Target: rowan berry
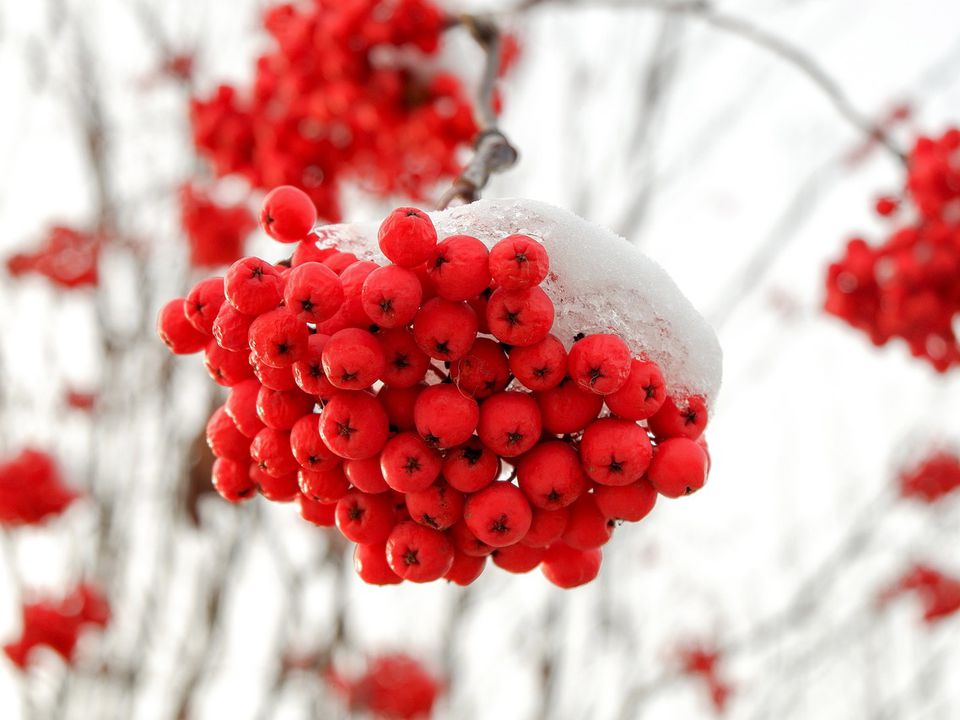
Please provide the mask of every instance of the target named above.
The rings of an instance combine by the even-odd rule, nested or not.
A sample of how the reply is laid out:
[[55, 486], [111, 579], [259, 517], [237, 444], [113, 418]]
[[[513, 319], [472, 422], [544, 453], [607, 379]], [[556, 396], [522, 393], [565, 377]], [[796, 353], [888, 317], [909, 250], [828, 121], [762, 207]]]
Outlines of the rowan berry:
[[232, 387], [225, 403], [225, 411], [232, 420], [237, 428], [245, 437], [252, 438], [265, 427], [257, 414], [256, 405], [260, 387], [260, 383], [254, 379], [250, 379], [237, 384]]
[[383, 352], [385, 363], [381, 378], [385, 385], [395, 388], [407, 388], [419, 384], [424, 378], [430, 363], [430, 358], [421, 350], [410, 331], [403, 329], [395, 329], [377, 333], [377, 338]]
[[475, 400], [463, 394], [455, 386], [448, 384], [440, 384], [427, 387], [418, 395], [414, 407], [414, 417], [417, 430], [429, 445], [441, 448], [450, 448], [466, 442], [477, 428], [480, 417], [480, 409]]
[[630, 372], [624, 385], [613, 393], [605, 396], [604, 400], [611, 412], [626, 420], [638, 421], [650, 418], [661, 408], [666, 398], [666, 387], [659, 366], [653, 362], [635, 359], [631, 363]]
[[590, 478], [600, 484], [617, 486], [631, 484], [641, 479], [649, 466], [653, 453], [652, 445], [645, 429], [633, 422], [610, 417], [596, 420], [585, 429], [580, 444], [580, 457], [585, 471]]
[[488, 486], [501, 474], [501, 458], [484, 446], [478, 437], [472, 437], [463, 444], [448, 451], [443, 461], [442, 475], [453, 488], [465, 493], [476, 492]]
[[289, 391], [297, 388], [297, 387], [291, 366], [280, 368], [274, 368], [262, 362], [259, 357], [251, 352], [248, 356], [251, 367], [256, 378], [260, 381], [263, 386], [275, 391]]
[[313, 262], [322, 263], [338, 251], [332, 247], [318, 247], [317, 243], [322, 239], [315, 232], [307, 235], [306, 239], [299, 242], [291, 255], [291, 267], [297, 267], [304, 264]]
[[413, 385], [415, 386], [403, 388], [384, 386], [377, 392], [377, 398], [386, 411], [391, 430], [402, 432], [416, 430], [414, 410], [416, 400], [420, 393], [426, 386], [422, 385]]
[[442, 578], [451, 568], [454, 557], [453, 545], [444, 533], [408, 520], [399, 524], [393, 529], [386, 543], [386, 553], [388, 563], [395, 573], [402, 578], [417, 583], [424, 583]]
[[437, 232], [431, 220], [427, 214], [415, 208], [401, 207], [392, 211], [382, 223], [378, 232], [379, 247], [385, 256], [396, 265], [407, 268], [411, 268], [424, 263], [429, 259], [437, 244]]
[[253, 378], [254, 372], [249, 362], [249, 356], [247, 352], [236, 352], [223, 349], [215, 341], [210, 340], [204, 352], [204, 364], [210, 377], [218, 384], [225, 387], [231, 387], [246, 380]]
[[463, 392], [476, 398], [481, 399], [505, 389], [509, 382], [510, 376], [507, 358], [499, 344], [487, 338], [477, 338], [470, 349], [463, 357], [451, 363], [450, 376], [454, 384]]
[[317, 262], [308, 262], [293, 267], [287, 275], [283, 294], [286, 308], [302, 322], [317, 324], [334, 316], [344, 302], [344, 291], [341, 279], [329, 267]]
[[357, 574], [363, 581], [369, 584], [381, 586], [399, 584], [402, 580], [390, 567], [386, 558], [386, 542], [357, 544], [354, 553], [354, 567]]
[[341, 464], [341, 458], [331, 452], [321, 438], [319, 432], [319, 416], [312, 413], [302, 415], [294, 424], [290, 431], [290, 442], [293, 455], [302, 468], [316, 472], [333, 469]]
[[528, 532], [532, 519], [532, 511], [529, 503], [520, 489], [508, 482], [499, 481], [468, 497], [464, 505], [464, 521], [469, 529], [478, 539], [494, 548], [505, 547], [516, 543]]
[[368, 318], [380, 327], [389, 328], [396, 328], [404, 326], [412, 322], [420, 307], [422, 296], [422, 287], [416, 274], [411, 270], [394, 265], [388, 265], [372, 271], [366, 278], [362, 287], [361, 300], [362, 306]]
[[449, 536], [457, 551], [472, 557], [485, 557], [491, 554], [494, 548], [476, 537], [463, 520], [456, 523], [449, 531]]
[[611, 520], [620, 520], [630, 522], [637, 522], [643, 519], [653, 508], [656, 502], [657, 492], [648, 480], [644, 479], [629, 485], [620, 486], [598, 485], [594, 490], [594, 497], [598, 506], [605, 517]]
[[163, 306], [158, 315], [157, 324], [157, 332], [161, 339], [171, 352], [177, 354], [190, 354], [198, 352], [206, 347], [209, 341], [209, 337], [194, 327], [187, 319], [184, 306], [185, 302], [184, 298], [175, 298]]
[[529, 572], [538, 566], [546, 553], [546, 549], [530, 546], [519, 543], [511, 546], [495, 549], [491, 556], [495, 565], [506, 571], [517, 574], [521, 574]]
[[455, 549], [454, 558], [453, 563], [443, 578], [460, 586], [467, 586], [473, 583], [482, 573], [486, 565], [486, 556], [472, 556]]
[[335, 524], [335, 517], [336, 503], [324, 503], [316, 502], [302, 495], [296, 498], [300, 515], [304, 520], [320, 527], [333, 527]]
[[280, 368], [289, 367], [306, 354], [310, 334], [307, 326], [286, 309], [278, 309], [262, 314], [251, 323], [249, 331], [249, 345], [260, 361], [272, 367]]
[[358, 262], [358, 258], [355, 254], [347, 252], [336, 251], [321, 262], [336, 274], [340, 276], [350, 267]]
[[567, 525], [569, 514], [567, 507], [556, 510], [545, 510], [541, 508], [533, 507], [531, 525], [526, 535], [521, 539], [520, 543], [533, 547], [546, 547], [559, 540]]
[[602, 559], [602, 552], [599, 548], [583, 551], [572, 548], [561, 542], [549, 546], [541, 564], [541, 569], [545, 577], [552, 583], [562, 588], [568, 589], [580, 586], [590, 582], [598, 576]]
[[407, 492], [405, 500], [407, 509], [412, 520], [419, 523], [438, 530], [447, 530], [463, 517], [464, 495], [441, 480], [422, 490]]
[[282, 281], [279, 273], [273, 265], [259, 258], [253, 257], [246, 257], [235, 262], [228, 270], [224, 279], [224, 290], [226, 298], [237, 311], [246, 315], [257, 316], [276, 308], [282, 298]]
[[385, 542], [393, 529], [395, 521], [393, 503], [387, 494], [369, 494], [354, 490], [350, 490], [338, 501], [336, 511], [336, 524], [341, 533], [350, 541], [363, 544]]
[[489, 256], [489, 271], [497, 286], [510, 290], [521, 290], [539, 285], [545, 278], [549, 269], [549, 260], [545, 248], [531, 237], [517, 234], [509, 236], [498, 242], [491, 250]]
[[580, 462], [577, 452], [568, 443], [560, 441], [548, 441], [539, 443], [520, 458], [516, 467], [518, 484], [533, 506], [542, 509], [554, 510], [571, 505], [587, 488], [587, 479]]
[[398, 492], [409, 493], [423, 490], [430, 486], [440, 474], [442, 457], [414, 432], [403, 432], [388, 440], [380, 455], [381, 470], [385, 480], [390, 487]]
[[267, 427], [263, 429], [254, 437], [250, 447], [250, 455], [259, 470], [273, 477], [281, 477], [296, 473], [300, 466], [292, 454], [289, 431], [279, 430]]
[[486, 318], [490, 333], [502, 342], [512, 346], [522, 347], [536, 344], [545, 338], [549, 333], [554, 321], [554, 305], [547, 295], [538, 286], [524, 289], [514, 290], [499, 288], [493, 292], [489, 299], [486, 310]]
[[509, 369], [524, 386], [533, 391], [545, 391], [557, 386], [567, 374], [567, 353], [562, 343], [553, 335], [547, 335], [543, 340], [532, 345], [512, 348], [509, 358]]
[[317, 324], [317, 330], [331, 335], [344, 327], [370, 328], [370, 321], [363, 307], [362, 298], [362, 289], [367, 277], [380, 266], [371, 261], [355, 261], [340, 274], [344, 295], [343, 303], [335, 315], [323, 322]]
[[225, 303], [223, 277], [211, 277], [200, 281], [194, 287], [186, 297], [184, 303], [185, 316], [190, 324], [206, 335], [211, 335], [213, 331], [213, 324], [221, 307]]
[[269, 501], [283, 503], [295, 501], [300, 495], [297, 476], [296, 472], [282, 475], [274, 476], [262, 470], [256, 465], [249, 465], [250, 477], [256, 484], [261, 495]]
[[218, 344], [226, 350], [239, 351], [248, 350], [249, 327], [255, 318], [239, 312], [228, 302], [224, 302], [220, 307], [212, 327], [212, 332]]
[[485, 399], [480, 409], [480, 415], [477, 431], [482, 443], [502, 457], [516, 457], [530, 450], [540, 438], [542, 430], [541, 414], [536, 401], [528, 394], [517, 391], [505, 391]]
[[432, 358], [445, 361], [454, 361], [465, 355], [472, 346], [478, 331], [477, 318], [471, 307], [466, 303], [449, 301], [438, 297], [429, 301], [422, 306], [413, 321], [413, 337], [422, 351]]
[[262, 228], [273, 239], [283, 243], [292, 243], [304, 240], [312, 229], [317, 220], [317, 209], [308, 195], [298, 188], [288, 185], [284, 185], [275, 188], [268, 193], [264, 199], [259, 218]]
[[569, 512], [567, 524], [561, 537], [563, 542], [570, 547], [580, 550], [586, 550], [600, 547], [608, 542], [612, 534], [614, 523], [606, 517], [599, 507], [595, 498], [592, 494], [584, 494], [568, 508]]
[[447, 238], [438, 244], [426, 264], [427, 271], [437, 295], [450, 301], [463, 301], [468, 300], [480, 294], [489, 286], [491, 278], [489, 270], [488, 258], [489, 254], [485, 245], [477, 238], [465, 235], [456, 235]]
[[672, 397], [667, 397], [658, 412], [649, 418], [648, 423], [650, 429], [659, 440], [674, 437], [683, 437], [694, 441], [701, 435], [707, 424], [708, 418], [706, 404], [701, 396], [695, 395], [678, 404]]
[[386, 442], [388, 434], [388, 421], [384, 409], [374, 397], [364, 392], [339, 391], [333, 395], [323, 408], [320, 417], [320, 435], [330, 450], [340, 457], [348, 459], [361, 459], [370, 457], [380, 452]]
[[256, 410], [259, 418], [267, 427], [280, 430], [289, 430], [301, 418], [312, 411], [315, 404], [315, 399], [297, 389], [286, 391], [278, 391], [265, 387], [261, 387], [258, 393]]
[[608, 395], [620, 389], [626, 382], [631, 370], [631, 354], [625, 342], [614, 334], [593, 334], [575, 342], [568, 355], [568, 373], [581, 387], [600, 395]]
[[212, 473], [213, 486], [222, 497], [229, 502], [236, 503], [253, 497], [256, 492], [256, 485], [250, 478], [248, 470], [249, 463], [245, 461], [240, 461], [224, 458], [217, 458], [214, 463]]
[[552, 434], [559, 435], [575, 433], [581, 431], [599, 415], [603, 405], [603, 398], [582, 388], [570, 378], [566, 377], [557, 387], [535, 394], [536, 401], [541, 412], [544, 430]]
[[233, 421], [227, 414], [223, 406], [216, 409], [211, 415], [206, 426], [206, 437], [207, 443], [214, 455], [218, 458], [232, 460], [246, 465], [250, 458], [249, 454], [250, 440], [238, 431]]
[[327, 504], [337, 502], [344, 497], [350, 488], [350, 484], [347, 480], [340, 464], [320, 471], [308, 470], [301, 468], [298, 473], [298, 485], [302, 494], [311, 500]]
[[328, 380], [323, 369], [322, 354], [325, 346], [330, 336], [318, 333], [309, 336], [307, 342], [307, 349], [301, 358], [292, 365], [293, 378], [299, 388], [308, 394], [327, 399], [337, 390]]
[[337, 388], [348, 390], [360, 390], [370, 386], [380, 378], [385, 366], [385, 361], [383, 351], [375, 336], [370, 332], [357, 328], [347, 328], [334, 333], [326, 343], [323, 349], [322, 358], [324, 373], [328, 381]]
[[685, 438], [671, 438], [659, 442], [650, 465], [647, 477], [657, 492], [667, 497], [675, 498], [690, 494], [700, 489], [705, 484], [707, 473], [707, 457], [705, 452], [695, 441]]

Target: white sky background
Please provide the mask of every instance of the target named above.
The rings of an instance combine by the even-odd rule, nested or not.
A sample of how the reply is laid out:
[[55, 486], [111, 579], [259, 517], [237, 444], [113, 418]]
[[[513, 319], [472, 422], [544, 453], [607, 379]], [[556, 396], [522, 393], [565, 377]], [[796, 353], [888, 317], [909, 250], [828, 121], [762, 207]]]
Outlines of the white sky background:
[[[763, 49], [693, 19], [593, 2], [577, 10], [548, 3], [515, 24], [523, 47], [522, 62], [506, 85], [502, 127], [521, 152], [520, 166], [491, 184], [486, 196], [525, 196], [565, 206], [634, 240], [664, 267], [718, 330], [725, 355], [724, 385], [708, 431], [714, 466], [708, 487], [691, 498], [661, 502], [645, 522], [620, 528], [607, 549], [600, 581], [574, 593], [555, 590], [536, 572], [516, 578], [491, 567], [480, 581], [457, 642], [462, 676], [442, 718], [534, 718], [544, 619], [550, 606], [565, 623], [546, 638], [565, 649], [553, 718], [614, 718], [634, 684], [648, 690], [625, 718], [711, 717], [701, 686], [670, 680], [670, 648], [696, 637], [737, 645], [723, 671], [736, 688], [730, 718], [953, 718], [960, 715], [960, 616], [926, 629], [910, 600], [876, 616], [870, 604], [877, 589], [911, 559], [926, 559], [960, 573], [960, 502], [956, 497], [934, 510], [885, 499], [898, 462], [920, 451], [929, 437], [960, 438], [959, 381], [937, 375], [899, 345], [876, 351], [862, 335], [820, 312], [824, 269], [851, 233], [879, 234], [871, 202], [901, 183], [899, 166], [878, 148], [855, 168], [841, 160], [863, 140], [805, 75]], [[908, 128], [935, 133], [960, 120], [960, 5], [944, 1], [759, 0], [723, 3], [722, 9], [764, 27], [815, 56], [862, 113], [878, 119], [895, 103], [908, 102], [916, 113]], [[86, 221], [93, 202], [68, 96], [75, 81], [69, 26], [51, 39], [46, 3], [2, 0], [0, 12], [0, 252], [29, 244], [50, 220]], [[106, 100], [124, 222], [170, 247], [165, 262], [169, 294], [186, 283], [168, 192], [191, 168], [179, 95], [167, 85], [141, 89], [157, 58], [125, 0], [64, 0], [68, 15], [86, 24]], [[8, 280], [0, 285], [0, 344], [4, 377], [4, 451], [31, 440], [57, 449], [68, 475], [79, 485], [89, 456], [83, 419], [58, 410], [60, 376], [85, 384], [100, 381], [86, 300], [59, 296], [37, 281], [15, 289]], [[255, 534], [231, 599], [231, 636], [197, 717], [249, 717], [263, 687], [279, 606], [274, 563]], [[350, 633], [362, 649], [411, 649], [439, 667], [446, 614], [459, 591], [443, 585], [376, 589], [350, 579]], [[252, 1], [170, 0], [156, 4], [179, 51], [197, 47], [201, 84], [248, 77], [257, 40]], [[17, 546], [28, 584], [59, 588], [91, 529], [79, 507], [47, 534], [27, 533]], [[191, 612], [191, 585], [217, 563], [214, 536], [233, 511], [211, 506], [208, 537], [179, 536], [175, 552], [181, 563], [168, 614], [174, 636], [178, 614]], [[129, 481], [147, 490], [129, 504], [145, 568], [155, 561], [156, 503], [148, 497], [168, 459], [155, 449], [131, 461]], [[321, 544], [290, 507], [268, 507], [266, 522], [303, 566], [316, 561]], [[177, 362], [185, 438], [196, 428], [205, 409], [201, 363], [190, 357]], [[329, 602], [321, 577], [306, 603], [301, 638], [305, 649], [322, 633]], [[672, 66], [656, 108], [644, 104], [646, 75], [658, 41]], [[0, 718], [17, 717], [19, 703], [9, 665], [0, 666]], [[835, 552], [856, 527], [868, 527], [863, 550], [830, 571]], [[135, 718], [165, 717], [164, 688], [158, 683], [133, 710]], [[0, 638], [16, 632], [16, 610], [0, 584]], [[290, 690], [276, 717], [303, 717], [302, 685]], [[386, 208], [357, 200], [346, 219], [377, 219]], [[761, 247], [776, 247], [775, 261], [761, 274], [747, 272]], [[156, 653], [157, 679], [178, 663], [175, 644]], [[52, 662], [32, 678], [41, 693], [59, 677]], [[451, 49], [472, 65], [480, 56], [467, 41]], [[804, 586], [811, 604], [783, 619]], [[117, 286], [117, 318], [135, 285]], [[624, 223], [643, 196], [648, 203], [638, 222]], [[775, 631], [758, 639], [756, 629], [769, 621]], [[897, 131], [893, 139], [908, 148], [909, 132]], [[255, 250], [280, 254], [262, 239]]]

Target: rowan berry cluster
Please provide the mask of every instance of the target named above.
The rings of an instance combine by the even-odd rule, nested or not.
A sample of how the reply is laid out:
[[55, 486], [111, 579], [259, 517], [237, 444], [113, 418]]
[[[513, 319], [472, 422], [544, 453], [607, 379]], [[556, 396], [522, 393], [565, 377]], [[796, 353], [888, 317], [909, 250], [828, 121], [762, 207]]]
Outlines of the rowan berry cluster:
[[907, 569], [898, 580], [880, 594], [878, 600], [881, 606], [898, 597], [911, 593], [917, 596], [923, 606], [923, 621], [929, 624], [950, 616], [960, 611], [960, 579], [952, 577], [931, 566], [918, 563]]
[[722, 678], [719, 669], [722, 657], [718, 649], [696, 644], [679, 648], [679, 656], [682, 672], [690, 677], [698, 679], [703, 682], [709, 694], [710, 701], [717, 713], [723, 713], [734, 689]]
[[97, 285], [98, 279], [97, 266], [101, 242], [98, 236], [66, 226], [52, 226], [37, 249], [27, 252], [14, 254], [6, 260], [7, 271], [16, 278], [29, 274], [37, 274], [43, 276], [61, 288], [70, 289]]
[[344, 183], [355, 183], [378, 195], [400, 194], [417, 199], [425, 197], [439, 180], [453, 176], [460, 170], [455, 152], [473, 140], [477, 131], [472, 109], [460, 80], [451, 74], [429, 70], [425, 58], [436, 54], [447, 18], [428, 0], [317, 0], [277, 5], [265, 11], [264, 24], [274, 45], [257, 60], [254, 81], [247, 91], [223, 84], [208, 97], [192, 99], [191, 110], [194, 144], [212, 163], [217, 175], [239, 174], [261, 189], [289, 183], [305, 189], [325, 220], [337, 220], [340, 215], [339, 190]]
[[97, 589], [88, 584], [79, 584], [66, 598], [44, 599], [24, 604], [22, 608], [22, 625], [19, 639], [3, 646], [3, 650], [10, 660], [22, 670], [30, 663], [34, 648], [44, 646], [61, 656], [66, 663], [72, 662], [76, 645], [82, 631], [91, 627], [105, 628], [110, 618], [110, 609], [107, 600]]
[[204, 191], [192, 184], [186, 184], [179, 190], [181, 223], [187, 238], [191, 266], [207, 268], [229, 265], [243, 255], [244, 244], [247, 237], [256, 227], [256, 220], [245, 204], [226, 205], [216, 202]]
[[300, 242], [288, 266], [250, 257], [237, 261], [224, 276], [203, 280], [185, 297], [170, 301], [159, 313], [159, 333], [174, 353], [204, 352], [206, 367], [216, 382], [231, 389], [225, 405], [213, 413], [206, 432], [216, 458], [213, 483], [225, 499], [236, 502], [259, 493], [273, 501], [298, 500], [303, 517], [319, 525], [334, 525], [356, 545], [355, 566], [367, 583], [427, 582], [443, 578], [466, 586], [480, 575], [488, 557], [505, 571], [526, 572], [540, 566], [549, 581], [572, 588], [597, 577], [604, 545], [620, 521], [638, 522], [650, 512], [659, 494], [673, 498], [697, 491], [705, 482], [710, 461], [701, 435], [708, 421], [704, 398], [671, 396], [659, 368], [612, 333], [561, 339], [551, 334], [555, 305], [539, 285], [548, 275], [549, 259], [543, 245], [527, 235], [509, 235], [490, 249], [476, 237], [456, 235], [440, 240], [431, 219], [419, 209], [399, 207], [379, 227], [379, 248], [390, 262], [381, 265], [329, 247], [318, 248], [310, 230], [317, 215], [306, 194], [283, 186], [268, 194], [260, 220], [267, 233], [281, 242]]
[[901, 471], [898, 478], [900, 494], [905, 498], [912, 498], [928, 503], [935, 503], [960, 487], [960, 460], [955, 453], [941, 449], [935, 449], [914, 465]]
[[334, 671], [328, 674], [328, 682], [342, 697], [352, 712], [368, 713], [375, 717], [390, 720], [404, 720], [429, 717], [435, 702], [442, 689], [441, 684], [416, 659], [404, 654], [390, 654], [371, 659], [360, 676], [351, 678]]
[[960, 362], [960, 349], [954, 329], [955, 318], [960, 309], [960, 181], [960, 130], [951, 129], [939, 138], [919, 137], [911, 153], [902, 198], [883, 197], [876, 202], [876, 212], [897, 224], [880, 244], [871, 245], [861, 238], [849, 240], [843, 257], [829, 266], [826, 280], [827, 292], [825, 310], [868, 334], [874, 344], [883, 345], [895, 337], [904, 340], [915, 357], [926, 359], [940, 373]]
[[0, 464], [0, 527], [6, 527], [37, 524], [52, 516], [60, 514], [79, 496], [65, 484], [55, 461], [49, 454], [30, 448], [25, 448], [14, 457]]

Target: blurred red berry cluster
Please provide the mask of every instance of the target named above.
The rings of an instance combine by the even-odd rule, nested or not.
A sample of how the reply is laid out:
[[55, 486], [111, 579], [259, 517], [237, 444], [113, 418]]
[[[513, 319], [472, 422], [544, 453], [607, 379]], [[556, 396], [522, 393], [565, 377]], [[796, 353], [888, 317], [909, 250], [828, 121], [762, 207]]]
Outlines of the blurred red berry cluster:
[[370, 659], [363, 674], [351, 678], [334, 671], [328, 673], [328, 681], [333, 689], [342, 696], [351, 710], [369, 713], [375, 717], [393, 720], [409, 720], [429, 717], [435, 702], [442, 689], [441, 683], [428, 672], [416, 659], [404, 654], [389, 654]]
[[881, 607], [896, 598], [906, 594], [914, 594], [923, 605], [923, 620], [927, 623], [932, 623], [952, 615], [960, 610], [960, 580], [926, 564], [917, 563], [905, 571], [898, 580], [880, 594], [879, 601]]
[[49, 454], [28, 447], [12, 458], [0, 464], [0, 527], [37, 524], [47, 518], [61, 513], [79, 496], [65, 484], [55, 461]]
[[732, 687], [720, 677], [719, 667], [722, 657], [718, 649], [705, 647], [699, 644], [679, 648], [679, 656], [682, 672], [686, 675], [700, 679], [705, 685], [709, 693], [711, 704], [718, 713], [722, 713], [725, 709], [732, 693]]
[[243, 255], [245, 239], [256, 226], [256, 220], [245, 204], [225, 205], [214, 201], [208, 193], [192, 184], [185, 184], [180, 191], [181, 224], [187, 236], [191, 266], [204, 268], [228, 265]]
[[960, 350], [954, 330], [954, 319], [960, 309], [960, 129], [950, 129], [939, 138], [919, 137], [910, 155], [902, 200], [886, 197], [877, 202], [878, 215], [891, 218], [895, 226], [882, 242], [873, 245], [860, 238], [849, 240], [843, 258], [829, 266], [826, 282], [827, 290], [825, 310], [868, 334], [874, 344], [883, 345], [894, 338], [904, 339], [914, 357], [926, 359], [940, 373], [960, 362]]
[[350, 181], [379, 196], [397, 193], [421, 200], [439, 180], [455, 175], [459, 169], [455, 150], [474, 139], [477, 129], [461, 80], [448, 73], [427, 68], [424, 58], [437, 53], [446, 19], [439, 9], [425, 0], [317, 0], [271, 7], [264, 15], [264, 24], [273, 40], [272, 47], [257, 59], [254, 81], [248, 89], [224, 85], [208, 96], [193, 98], [191, 112], [195, 146], [210, 160], [217, 175], [242, 174], [254, 187], [267, 188], [288, 183], [303, 188], [315, 203], [322, 219], [340, 219], [340, 187]]
[[941, 449], [934, 449], [917, 463], [902, 470], [899, 476], [900, 493], [903, 497], [916, 499], [928, 503], [937, 502], [950, 493], [960, 487], [960, 460], [955, 453]]
[[58, 286], [67, 289], [98, 285], [97, 265], [101, 241], [97, 235], [65, 226], [56, 225], [50, 228], [41, 243], [32, 251], [14, 254], [7, 259], [6, 264], [9, 273], [16, 278], [32, 273], [42, 275]]

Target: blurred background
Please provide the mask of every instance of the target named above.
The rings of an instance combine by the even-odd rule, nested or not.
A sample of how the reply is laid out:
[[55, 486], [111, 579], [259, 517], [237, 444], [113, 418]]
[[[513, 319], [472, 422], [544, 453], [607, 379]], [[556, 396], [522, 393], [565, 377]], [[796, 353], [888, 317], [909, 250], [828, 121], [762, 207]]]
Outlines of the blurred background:
[[[430, 150], [412, 160], [385, 147], [319, 168], [275, 164], [243, 173], [242, 143], [280, 144], [262, 125], [252, 140], [218, 86], [249, 96], [260, 55], [278, 51], [276, 3], [250, 0], [1, 0], [0, 10], [0, 229], [0, 451], [9, 488], [53, 487], [41, 518], [1, 508], [0, 641], [15, 644], [25, 626], [24, 603], [81, 603], [85, 621], [68, 661], [43, 647], [18, 663], [10, 652], [0, 662], [0, 717], [13, 718], [327, 718], [367, 716], [345, 687], [368, 659], [402, 652], [437, 681], [436, 718], [954, 718], [960, 716], [960, 499], [945, 491], [919, 501], [904, 494], [903, 475], [940, 451], [943, 477], [955, 478], [952, 444], [960, 435], [958, 371], [937, 372], [898, 340], [875, 348], [866, 335], [823, 311], [827, 270], [854, 234], [880, 243], [900, 221], [877, 216], [876, 199], [903, 193], [906, 155], [919, 135], [941, 137], [960, 112], [960, 6], [939, 1], [796, 0], [444, 3], [445, 12], [489, 15], [501, 28], [509, 58], [498, 84], [501, 128], [521, 154], [517, 167], [491, 180], [484, 197], [527, 197], [563, 206], [626, 237], [663, 266], [717, 331], [724, 351], [724, 383], [708, 429], [713, 466], [708, 486], [688, 499], [661, 503], [645, 521], [617, 531], [596, 582], [571, 592], [552, 587], [541, 576], [487, 572], [473, 585], [370, 587], [354, 575], [349, 547], [334, 531], [304, 523], [291, 503], [226, 503], [211, 490], [203, 428], [223, 396], [196, 359], [170, 356], [154, 332], [157, 309], [244, 253], [277, 259], [287, 252], [261, 234], [253, 219], [265, 189], [301, 172], [326, 220], [377, 221], [398, 204], [434, 205], [469, 154], [472, 130], [450, 119], [471, 105], [486, 57], [461, 24], [444, 31], [437, 53], [405, 47], [397, 54], [423, 81], [414, 89], [443, 98], [434, 127], [373, 116], [374, 132]], [[443, 72], [459, 82], [451, 92], [425, 80]]]

